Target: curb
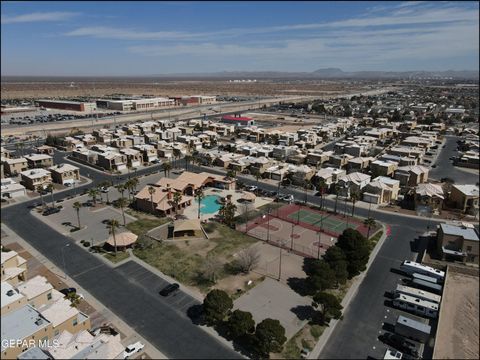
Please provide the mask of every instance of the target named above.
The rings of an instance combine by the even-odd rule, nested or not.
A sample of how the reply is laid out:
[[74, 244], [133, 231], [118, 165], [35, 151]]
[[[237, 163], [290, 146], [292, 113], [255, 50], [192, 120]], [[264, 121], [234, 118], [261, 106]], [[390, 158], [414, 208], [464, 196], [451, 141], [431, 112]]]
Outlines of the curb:
[[[386, 226], [382, 223], [383, 234], [370, 254], [369, 260], [368, 260], [365, 271], [360, 274], [354, 281], [345, 295], [341, 303], [343, 307], [343, 312], [344, 314], [346, 309], [355, 296], [366, 275], [368, 272], [370, 267], [377, 255], [384, 242], [388, 235], [388, 230]], [[328, 341], [330, 337], [334, 331], [336, 326], [340, 320], [333, 319], [323, 333], [312, 351], [308, 357], [310, 359], [318, 359], [323, 348]]]

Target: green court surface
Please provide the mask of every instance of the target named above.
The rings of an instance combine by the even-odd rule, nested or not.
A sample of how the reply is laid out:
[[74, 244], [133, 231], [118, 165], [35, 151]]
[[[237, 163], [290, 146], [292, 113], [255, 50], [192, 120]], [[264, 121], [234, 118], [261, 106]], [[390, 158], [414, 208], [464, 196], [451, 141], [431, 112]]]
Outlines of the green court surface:
[[[309, 224], [319, 228], [328, 229], [335, 232], [342, 232], [347, 228], [347, 224], [346, 221], [330, 217], [329, 213], [324, 215], [321, 214], [302, 209], [291, 214], [287, 216], [291, 220], [297, 221], [298, 218], [300, 222]], [[356, 229], [360, 225], [356, 224], [349, 223], [348, 226], [350, 228]]]

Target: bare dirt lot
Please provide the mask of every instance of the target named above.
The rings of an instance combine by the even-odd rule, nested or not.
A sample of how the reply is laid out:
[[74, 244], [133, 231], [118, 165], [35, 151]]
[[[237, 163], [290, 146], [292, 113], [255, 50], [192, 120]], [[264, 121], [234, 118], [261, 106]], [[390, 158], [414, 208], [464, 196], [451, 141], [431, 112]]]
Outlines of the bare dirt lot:
[[470, 276], [449, 271], [445, 286], [434, 352], [433, 359], [479, 359], [479, 276]]
[[202, 94], [207, 95], [233, 95], [256, 96], [289, 95], [333, 95], [343, 92], [355, 91], [365, 88], [365, 84], [351, 84], [344, 82], [307, 81], [297, 82], [264, 80], [248, 83], [232, 83], [227, 80], [167, 80], [150, 78], [140, 79], [126, 79], [110, 80], [100, 79], [96, 80], [74, 79], [57, 79], [53, 78], [48, 80], [14, 79], [4, 78], [2, 82], [1, 91], [1, 99], [22, 99], [48, 97], [66, 97], [87, 96], [98, 97], [115, 94], [143, 95], [174, 96]]

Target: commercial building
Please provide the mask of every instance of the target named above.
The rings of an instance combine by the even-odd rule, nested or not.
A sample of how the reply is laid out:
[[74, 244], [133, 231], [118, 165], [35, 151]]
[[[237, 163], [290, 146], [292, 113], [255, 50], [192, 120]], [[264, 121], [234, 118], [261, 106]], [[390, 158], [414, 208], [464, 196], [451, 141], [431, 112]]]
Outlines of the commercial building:
[[88, 112], [95, 111], [97, 108], [96, 103], [86, 102], [69, 101], [53, 100], [48, 100], [43, 99], [35, 101], [36, 106], [53, 109], [67, 110], [74, 111]]
[[460, 226], [445, 224], [440, 224], [437, 231], [437, 249], [443, 258], [451, 258], [466, 262], [469, 262], [479, 264], [479, 235], [477, 231], [474, 227]]
[[163, 108], [172, 107], [175, 105], [175, 101], [176, 100], [162, 97], [158, 97], [156, 98], [128, 99], [113, 99], [111, 100], [107, 99], [103, 99], [97, 100], [97, 105], [100, 107], [104, 107], [113, 110], [127, 111], [136, 110], [148, 110], [158, 108]]
[[233, 124], [236, 126], [250, 126], [254, 125], [254, 119], [249, 117], [242, 117], [238, 116], [224, 115], [221, 120], [224, 123]]

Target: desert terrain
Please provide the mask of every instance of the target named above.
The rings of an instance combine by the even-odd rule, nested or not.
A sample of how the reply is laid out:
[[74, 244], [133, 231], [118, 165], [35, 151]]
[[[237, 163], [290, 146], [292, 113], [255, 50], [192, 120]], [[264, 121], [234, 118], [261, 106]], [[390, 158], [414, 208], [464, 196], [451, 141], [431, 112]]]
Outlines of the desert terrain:
[[1, 91], [1, 99], [36, 99], [44, 97], [60, 97], [64, 98], [83, 97], [99, 97], [116, 94], [141, 95], [170, 96], [193, 95], [197, 94], [208, 95], [239, 96], [253, 96], [332, 95], [357, 91], [365, 91], [371, 88], [365, 83], [357, 83], [325, 81], [287, 81], [259, 80], [255, 82], [236, 83], [225, 80], [172, 80], [150, 79], [124, 79], [110, 80], [100, 79], [94, 80], [70, 78], [50, 79], [39, 80], [22, 78], [2, 78]]
[[478, 359], [479, 355], [479, 280], [478, 276], [469, 276], [449, 271], [445, 286], [445, 290], [443, 295], [440, 319], [437, 332], [435, 347], [434, 358], [439, 359]]

